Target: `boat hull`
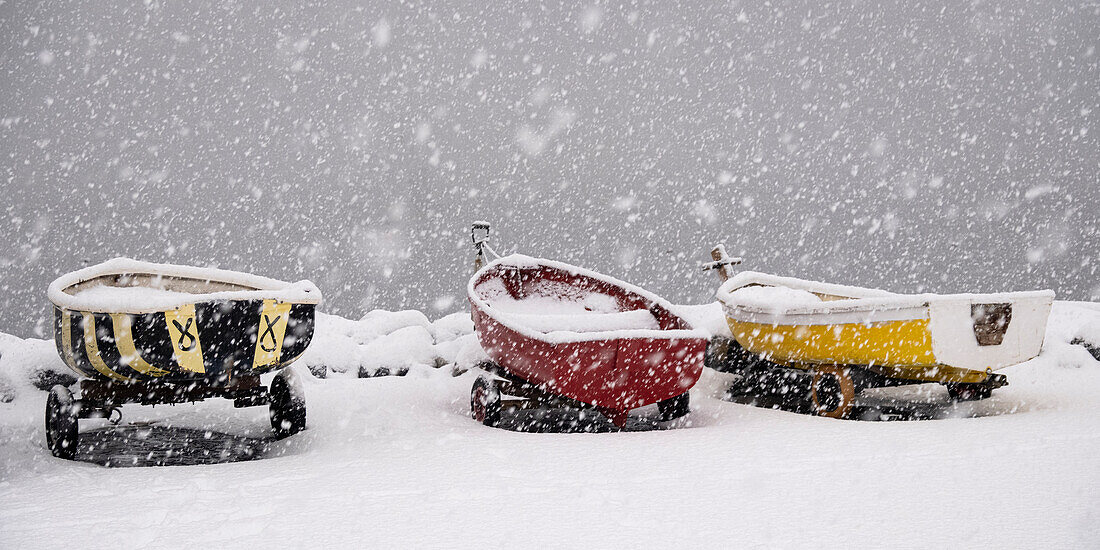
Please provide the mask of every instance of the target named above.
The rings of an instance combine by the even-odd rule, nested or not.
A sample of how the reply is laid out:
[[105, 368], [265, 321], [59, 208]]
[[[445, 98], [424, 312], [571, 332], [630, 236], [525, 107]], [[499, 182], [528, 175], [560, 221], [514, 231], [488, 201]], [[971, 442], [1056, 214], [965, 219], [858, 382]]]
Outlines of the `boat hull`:
[[[1040, 353], [1053, 297], [1049, 291], [975, 295], [895, 295], [869, 289], [859, 289], [746, 272], [718, 291], [732, 335], [743, 348], [776, 363], [799, 368], [812, 368], [818, 365], [857, 365], [887, 377], [914, 381], [975, 383], [987, 380], [990, 372], [1031, 359]], [[753, 285], [790, 287], [814, 293], [823, 300], [814, 304], [775, 305], [738, 302], [732, 291]]]
[[510, 373], [540, 386], [550, 392], [598, 407], [623, 411], [651, 404], [677, 396], [689, 390], [698, 380], [702, 370], [706, 340], [695, 338], [659, 338], [613, 339], [566, 343], [553, 343], [528, 337], [492, 318], [474, 305], [473, 319], [479, 341], [490, 358]]
[[184, 305], [170, 310], [145, 313], [103, 313], [54, 308], [55, 341], [59, 355], [72, 370], [87, 377], [124, 383], [133, 381], [202, 382], [209, 384], [225, 384], [237, 378], [262, 374], [289, 365], [305, 351], [313, 336], [315, 305], [281, 302], [274, 300], [220, 300]]
[[928, 320], [923, 319], [863, 324], [856, 323], [824, 325], [771, 325], [726, 319], [734, 337], [742, 347], [777, 363], [802, 368], [811, 368], [815, 365], [859, 365], [884, 376], [909, 380], [936, 382], [981, 382], [989, 376], [984, 370], [961, 369], [941, 364], [936, 360]]
[[[468, 290], [476, 334], [486, 354], [508, 374], [534, 384], [548, 392], [613, 412], [612, 416], [622, 421], [626, 411], [679, 396], [695, 385], [701, 375], [707, 337], [674, 312], [668, 303], [640, 288], [571, 265], [515, 255], [497, 261], [482, 269], [471, 279]], [[562, 325], [536, 330], [523, 315], [514, 315], [493, 307], [491, 298], [482, 297], [478, 288], [493, 281], [502, 283], [506, 296], [522, 300], [536, 294], [551, 302], [578, 300], [580, 296], [595, 294], [615, 303], [618, 313], [647, 312], [654, 324], [652, 329], [599, 330], [586, 331], [568, 319], [561, 321]]]

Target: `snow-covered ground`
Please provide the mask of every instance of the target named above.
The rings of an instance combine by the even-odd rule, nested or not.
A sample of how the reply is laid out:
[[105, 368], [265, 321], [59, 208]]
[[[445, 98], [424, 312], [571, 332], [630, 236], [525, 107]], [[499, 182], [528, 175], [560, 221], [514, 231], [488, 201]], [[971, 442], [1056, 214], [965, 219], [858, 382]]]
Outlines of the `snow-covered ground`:
[[[372, 312], [358, 322], [321, 315], [311, 352], [295, 367], [303, 374], [327, 366], [325, 380], [306, 375], [308, 430], [271, 446], [263, 460], [198, 466], [113, 468], [53, 458], [45, 448], [42, 423], [45, 395], [26, 382], [29, 367], [64, 370], [51, 342], [0, 335], [0, 384], [14, 399], [0, 405], [0, 548], [53, 547], [494, 547], [884, 547], [1097, 548], [1100, 541], [1100, 362], [1071, 341], [1079, 337], [1100, 345], [1100, 308], [1093, 304], [1057, 302], [1041, 357], [1003, 371], [1012, 382], [989, 400], [959, 408], [957, 418], [915, 422], [859, 422], [817, 418], [722, 401], [720, 376], [707, 371], [693, 393], [692, 413], [670, 429], [615, 433], [520, 433], [483, 427], [467, 416], [472, 371], [455, 378], [447, 362], [469, 363], [477, 357], [468, 322], [461, 314], [432, 322], [417, 312]], [[123, 423], [150, 421], [172, 429], [194, 428], [262, 439], [269, 434], [265, 408], [235, 409], [222, 399], [192, 405], [125, 408]], [[410, 368], [406, 377], [357, 378], [359, 368]], [[717, 307], [693, 309], [707, 327], [722, 327]], [[932, 400], [948, 401], [944, 390], [928, 387]], [[82, 429], [104, 429], [94, 421], [82, 421]]]

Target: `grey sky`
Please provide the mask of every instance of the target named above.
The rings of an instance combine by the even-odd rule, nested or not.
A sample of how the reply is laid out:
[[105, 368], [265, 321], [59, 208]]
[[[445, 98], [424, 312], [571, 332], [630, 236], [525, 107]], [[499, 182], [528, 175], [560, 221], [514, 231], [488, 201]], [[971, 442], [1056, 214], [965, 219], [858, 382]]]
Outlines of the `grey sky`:
[[755, 270], [905, 291], [984, 291], [1053, 288], [1065, 299], [1100, 299], [1100, 128], [1100, 6], [1094, 2], [862, 2], [831, 4], [801, 1], [579, 4], [508, 2], [294, 2], [0, 3], [0, 331], [41, 336], [49, 311], [44, 288], [58, 274], [117, 255], [245, 270], [285, 279], [310, 278], [324, 290], [327, 310], [356, 318], [371, 308], [422, 308], [433, 316], [465, 308], [462, 288], [470, 270], [468, 223], [477, 218], [495, 222], [496, 247], [575, 262], [641, 284], [678, 302], [708, 301], [716, 283], [696, 268], [713, 242], [724, 241]]

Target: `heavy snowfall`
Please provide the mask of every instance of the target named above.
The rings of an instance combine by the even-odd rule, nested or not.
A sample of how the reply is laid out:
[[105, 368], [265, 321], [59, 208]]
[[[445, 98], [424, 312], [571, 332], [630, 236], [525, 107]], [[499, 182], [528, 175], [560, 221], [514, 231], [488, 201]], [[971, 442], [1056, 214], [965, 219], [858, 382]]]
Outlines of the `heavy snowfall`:
[[[0, 548], [361, 547], [924, 547], [1093, 548], [1100, 546], [1100, 8], [1095, 2], [681, 2], [234, 2], [0, 2]], [[734, 397], [738, 375], [703, 367], [685, 416], [667, 421], [654, 403], [633, 410], [621, 428], [594, 410], [518, 411], [493, 428], [471, 417], [471, 388], [489, 358], [473, 322], [467, 288], [474, 271], [473, 221], [490, 220], [492, 249], [574, 264], [646, 289], [707, 338], [737, 339], [716, 296], [721, 280], [700, 268], [718, 243], [743, 260], [733, 268], [917, 295], [1051, 290], [1055, 295], [1038, 356], [996, 371], [1009, 381], [984, 400], [956, 401], [939, 382], [864, 390], [852, 419], [826, 418]], [[235, 408], [231, 399], [119, 407], [120, 417], [82, 419], [73, 460], [52, 455], [43, 419], [50, 387], [81, 388], [69, 365], [48, 285], [61, 276], [117, 257], [235, 271], [286, 281], [311, 281], [323, 294], [307, 351], [288, 368], [303, 390], [308, 415], [302, 432], [275, 438], [266, 407]], [[100, 287], [85, 291], [136, 312], [180, 306], [166, 290]]]

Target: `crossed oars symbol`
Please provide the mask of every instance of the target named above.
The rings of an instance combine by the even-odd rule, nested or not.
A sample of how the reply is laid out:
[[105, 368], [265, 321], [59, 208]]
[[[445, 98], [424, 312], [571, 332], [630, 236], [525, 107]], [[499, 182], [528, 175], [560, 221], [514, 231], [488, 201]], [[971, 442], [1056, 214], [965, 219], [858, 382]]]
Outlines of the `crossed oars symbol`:
[[[277, 344], [274, 332], [274, 325], [281, 319], [281, 315], [276, 315], [274, 319], [271, 319], [268, 315], [263, 315], [263, 317], [266, 327], [260, 338], [261, 343], [260, 346], [263, 351], [268, 352], [274, 352], [277, 348]], [[264, 344], [264, 339], [268, 337], [270, 335], [271, 344], [271, 348]]]
[[[178, 320], [171, 320], [177, 330], [181, 334], [177, 344], [181, 351], [189, 351], [193, 350], [196, 344], [197, 340], [190, 332], [191, 327], [194, 320], [193, 318], [187, 318], [185, 326], [180, 324]], [[187, 345], [184, 345], [185, 338], [189, 341]]]

